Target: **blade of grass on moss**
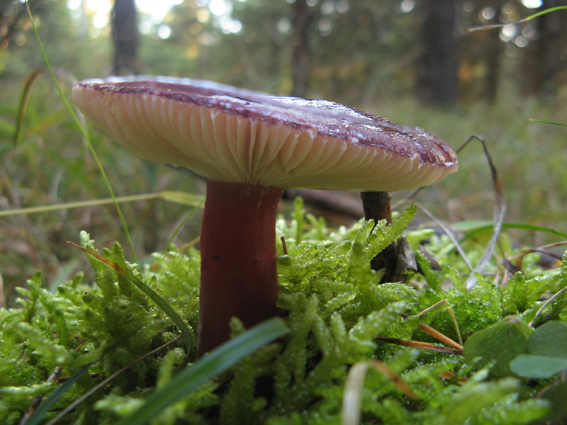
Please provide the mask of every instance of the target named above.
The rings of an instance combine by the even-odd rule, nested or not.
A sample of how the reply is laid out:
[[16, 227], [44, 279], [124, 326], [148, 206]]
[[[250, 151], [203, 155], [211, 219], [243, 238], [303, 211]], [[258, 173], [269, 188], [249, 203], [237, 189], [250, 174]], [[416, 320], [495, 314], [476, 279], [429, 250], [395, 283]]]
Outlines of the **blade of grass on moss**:
[[96, 385], [64, 409], [46, 425], [54, 425], [69, 412], [75, 409], [75, 407], [91, 396], [91, 395], [107, 386], [110, 382], [136, 364], [169, 346], [182, 336], [180, 335], [172, 340], [154, 350], [150, 351], [111, 375]]
[[43, 420], [45, 415], [73, 385], [77, 381], [87, 372], [90, 366], [97, 362], [95, 361], [84, 366], [63, 383], [62, 385], [57, 388], [53, 394], [41, 403], [37, 409], [29, 418], [25, 423], [25, 425], [37, 425]]
[[225, 343], [203, 357], [194, 364], [178, 374], [167, 384], [149, 396], [144, 405], [132, 414], [119, 421], [116, 425], [142, 425], [147, 423], [164, 409], [182, 398], [203, 383], [213, 378], [233, 365], [244, 357], [250, 354], [265, 344], [288, 333], [289, 329], [281, 318], [273, 318], [258, 325], [241, 335]]

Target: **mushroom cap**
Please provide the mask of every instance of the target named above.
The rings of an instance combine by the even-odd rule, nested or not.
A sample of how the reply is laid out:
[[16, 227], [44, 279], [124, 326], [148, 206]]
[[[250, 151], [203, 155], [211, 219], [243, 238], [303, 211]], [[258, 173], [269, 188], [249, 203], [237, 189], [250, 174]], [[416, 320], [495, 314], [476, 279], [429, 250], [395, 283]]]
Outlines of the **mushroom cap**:
[[416, 188], [434, 183], [457, 170], [457, 156], [450, 146], [432, 134], [421, 129], [399, 125], [379, 116], [327, 101], [274, 96], [206, 81], [163, 77], [134, 77], [127, 79], [114, 77], [107, 80], [90, 80], [79, 83], [73, 88], [73, 98], [79, 109], [113, 139], [140, 158], [153, 162], [183, 166], [208, 179], [279, 188], [307, 188], [336, 190], [391, 191]]

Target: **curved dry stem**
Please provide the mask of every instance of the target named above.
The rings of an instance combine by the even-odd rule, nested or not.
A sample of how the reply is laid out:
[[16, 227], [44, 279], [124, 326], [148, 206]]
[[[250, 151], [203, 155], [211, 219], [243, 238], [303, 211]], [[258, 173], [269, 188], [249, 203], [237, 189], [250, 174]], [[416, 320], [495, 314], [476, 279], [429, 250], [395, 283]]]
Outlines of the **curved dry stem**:
[[365, 375], [368, 368], [372, 368], [382, 374], [393, 383], [408, 397], [415, 400], [419, 399], [408, 384], [401, 379], [396, 373], [382, 362], [378, 360], [358, 362], [352, 366], [347, 377], [343, 399], [342, 410], [342, 416], [341, 425], [360, 425], [361, 408], [360, 410], [363, 385]]

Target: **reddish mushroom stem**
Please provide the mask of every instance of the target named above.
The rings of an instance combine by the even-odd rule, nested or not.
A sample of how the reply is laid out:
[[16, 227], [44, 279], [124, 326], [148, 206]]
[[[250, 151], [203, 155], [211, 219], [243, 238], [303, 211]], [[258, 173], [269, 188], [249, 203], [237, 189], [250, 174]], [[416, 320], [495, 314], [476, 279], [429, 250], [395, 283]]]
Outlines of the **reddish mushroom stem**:
[[231, 317], [237, 316], [247, 328], [278, 314], [276, 304], [278, 293], [275, 235], [275, 225], [278, 202], [284, 191], [279, 189], [208, 180], [207, 185], [207, 193], [200, 241], [201, 263], [200, 316], [199, 322], [198, 353], [199, 357], [229, 339], [229, 322]]

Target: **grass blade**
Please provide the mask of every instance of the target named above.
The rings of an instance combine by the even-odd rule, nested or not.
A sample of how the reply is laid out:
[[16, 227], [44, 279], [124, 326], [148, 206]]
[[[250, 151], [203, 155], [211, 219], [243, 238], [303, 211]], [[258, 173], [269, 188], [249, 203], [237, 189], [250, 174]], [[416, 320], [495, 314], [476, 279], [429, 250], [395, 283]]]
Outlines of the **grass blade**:
[[197, 195], [185, 192], [177, 191], [160, 191], [160, 197], [166, 201], [183, 205], [193, 206], [200, 205], [204, 202], [204, 197], [200, 195]]
[[131, 415], [120, 420], [116, 425], [142, 425], [147, 423], [164, 409], [182, 398], [203, 383], [229, 368], [245, 356], [250, 354], [265, 344], [288, 333], [289, 329], [281, 318], [273, 318], [252, 328], [243, 334], [225, 343], [199, 360], [194, 364], [178, 374], [167, 384], [155, 392], [147, 399], [145, 404]]
[[83, 367], [61, 385], [56, 390], [53, 394], [40, 404], [36, 411], [35, 411], [25, 423], [25, 425], [37, 425], [42, 421], [45, 415], [73, 385], [77, 381], [87, 372], [90, 366], [97, 362], [93, 361]]
[[182, 336], [180, 335], [172, 340], [152, 351], [142, 356], [100, 382], [64, 409], [46, 425], [53, 425], [69, 412], [96, 392], [102, 389], [115, 378], [136, 364], [169, 346]]
[[543, 123], [556, 125], [561, 126], [567, 126], [567, 124], [563, 123], [556, 122], [543, 120], [535, 119], [529, 119], [529, 121], [538, 122]]
[[6, 210], [0, 211], [0, 217], [24, 214], [41, 213], [51, 211], [57, 211], [67, 209], [80, 208], [126, 202], [130, 202], [154, 199], [162, 199], [166, 201], [183, 205], [189, 205], [198, 207], [202, 205], [204, 201], [202, 196], [182, 192], [165, 191], [154, 193], [108, 198], [81, 201], [41, 206], [17, 209]]
[[493, 24], [474, 27], [468, 29], [469, 32], [473, 32], [477, 31], [486, 30], [497, 28], [501, 28], [507, 25], [517, 25], [531, 20], [546, 14], [554, 12], [560, 10], [567, 9], [567, 6], [558, 6], [538, 12], [515, 22], [512, 22], [500, 24]]
[[554, 7], [531, 15], [526, 18], [525, 18], [518, 22], [519, 23], [528, 21], [543, 15], [549, 13], [564, 9], [567, 9], [567, 6], [557, 6], [559, 7]]
[[25, 83], [24, 88], [20, 100], [16, 125], [16, 131], [14, 135], [14, 146], [17, 146], [23, 125], [25, 114], [29, 100], [30, 95], [33, 84], [47, 69], [39, 69], [32, 73], [27, 79]]

